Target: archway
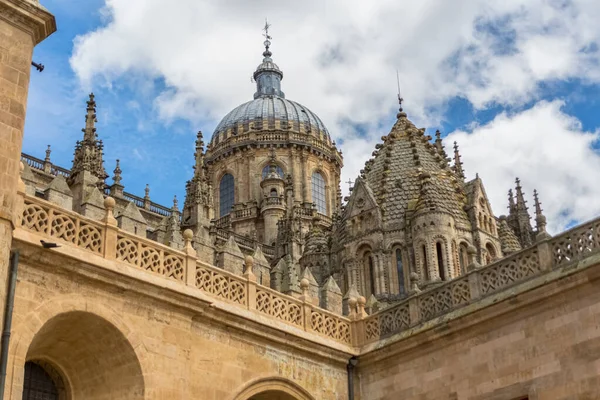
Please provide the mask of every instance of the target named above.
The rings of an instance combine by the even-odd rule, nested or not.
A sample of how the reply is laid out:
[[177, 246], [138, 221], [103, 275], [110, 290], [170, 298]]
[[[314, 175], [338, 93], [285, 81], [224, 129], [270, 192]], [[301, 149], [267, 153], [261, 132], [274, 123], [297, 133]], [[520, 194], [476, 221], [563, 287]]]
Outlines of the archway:
[[[133, 348], [123, 333], [107, 320], [90, 312], [72, 311], [56, 315], [48, 320], [34, 336], [27, 351], [24, 369], [33, 369], [32, 364], [39, 365], [47, 373], [53, 369], [60, 372], [60, 379], [53, 378], [54, 385], [59, 387], [61, 378], [65, 394], [56, 398], [57, 400], [68, 399], [81, 399], [98, 400], [124, 398], [135, 400], [144, 398], [144, 381], [140, 364]], [[24, 391], [23, 400], [38, 399]], [[43, 360], [47, 367], [39, 361]]]
[[298, 399], [289, 394], [281, 391], [267, 391], [253, 396], [248, 400], [296, 400]]
[[237, 395], [233, 400], [314, 400], [314, 398], [298, 385], [286, 379], [277, 377], [279, 378], [266, 378], [260, 379], [255, 382], [250, 384]]

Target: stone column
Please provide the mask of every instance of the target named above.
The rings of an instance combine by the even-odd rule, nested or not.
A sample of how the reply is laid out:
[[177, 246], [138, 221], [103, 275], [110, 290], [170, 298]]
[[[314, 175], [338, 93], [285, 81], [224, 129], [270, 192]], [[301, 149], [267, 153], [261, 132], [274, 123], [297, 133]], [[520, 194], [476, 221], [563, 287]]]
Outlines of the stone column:
[[6, 294], [6, 283], [13, 230], [18, 223], [19, 217], [18, 213], [17, 188], [19, 177], [19, 168], [23, 137], [23, 132], [33, 48], [57, 29], [54, 17], [35, 0], [0, 0], [0, 197], [0, 309], [3, 314]]

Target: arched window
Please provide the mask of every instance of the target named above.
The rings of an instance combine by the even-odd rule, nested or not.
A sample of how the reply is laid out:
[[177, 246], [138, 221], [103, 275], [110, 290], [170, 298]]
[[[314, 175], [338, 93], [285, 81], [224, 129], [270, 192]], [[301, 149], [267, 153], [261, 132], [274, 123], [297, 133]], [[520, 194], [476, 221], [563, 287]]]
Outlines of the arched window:
[[467, 246], [465, 243], [461, 243], [459, 247], [459, 258], [461, 273], [465, 273], [469, 262], [468, 257]]
[[422, 245], [422, 265], [424, 277], [425, 282], [430, 280], [428, 266], [426, 245]]
[[492, 262], [496, 259], [496, 252], [493, 246], [489, 243], [487, 243], [486, 246], [487, 255], [486, 258], [486, 264], [488, 264]]
[[314, 172], [312, 176], [312, 201], [315, 205], [318, 213], [327, 215], [326, 198], [325, 185], [325, 181], [322, 175], [318, 172]]
[[274, 188], [273, 187], [270, 191], [270, 197], [277, 197], [278, 195], [277, 190]]
[[366, 253], [365, 256], [368, 267], [369, 276], [370, 284], [370, 294], [375, 294], [375, 278], [373, 260], [371, 253]]
[[[264, 167], [262, 171], [262, 177], [263, 179], [266, 178], [270, 171], [271, 165], [269, 164]], [[276, 171], [279, 176], [279, 177], [283, 178], [284, 177], [284, 173], [282, 168], [281, 167], [277, 165], [275, 168]]]
[[230, 213], [232, 207], [234, 203], [234, 177], [230, 174], [225, 174], [221, 179], [220, 183], [219, 192], [220, 218]]
[[398, 248], [395, 253], [398, 278], [399, 288], [399, 294], [404, 295], [406, 292], [405, 280], [402, 260], [402, 253], [400, 249]]
[[438, 242], [436, 244], [436, 250], [437, 260], [438, 270], [439, 276], [441, 280], [446, 280], [443, 255], [442, 243]]

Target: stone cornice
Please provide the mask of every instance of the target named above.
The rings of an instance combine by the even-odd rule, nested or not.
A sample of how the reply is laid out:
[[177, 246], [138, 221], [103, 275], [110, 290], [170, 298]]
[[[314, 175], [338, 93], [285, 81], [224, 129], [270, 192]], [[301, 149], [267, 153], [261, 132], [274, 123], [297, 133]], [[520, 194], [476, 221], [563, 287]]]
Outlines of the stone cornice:
[[56, 22], [54, 16], [35, 0], [0, 0], [0, 18], [10, 24], [31, 35], [34, 45], [36, 45], [56, 31]]

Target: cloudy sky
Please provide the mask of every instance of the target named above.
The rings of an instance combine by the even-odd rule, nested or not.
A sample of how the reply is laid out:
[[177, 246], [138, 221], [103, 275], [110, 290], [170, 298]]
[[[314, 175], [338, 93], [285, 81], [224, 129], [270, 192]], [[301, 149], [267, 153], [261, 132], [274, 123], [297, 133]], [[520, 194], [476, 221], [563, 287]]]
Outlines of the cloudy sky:
[[506, 212], [507, 190], [514, 185], [514, 178], [519, 176], [531, 205], [533, 188], [539, 191], [552, 233], [600, 214], [600, 3], [596, 0], [423, 0], [335, 1], [229, 0], [41, 0], [56, 15], [59, 31], [36, 48], [33, 59], [46, 65], [44, 73], [32, 72], [24, 151], [42, 158], [46, 144], [52, 144], [52, 161], [70, 168], [74, 143], [83, 133], [86, 95], [93, 90], [98, 102], [98, 132], [105, 145], [107, 171], [113, 172], [115, 160], [120, 157], [125, 190], [140, 195], [148, 182], [153, 200], [169, 205], [174, 194], [183, 199], [185, 182], [192, 174], [195, 131], [202, 130], [207, 140], [222, 117], [234, 107], [251, 99], [255, 89], [249, 78], [262, 58], [262, 27], [267, 16], [271, 27], [273, 58], [284, 72], [282, 87], [287, 97], [309, 107], [321, 117], [345, 155], [343, 180], [354, 179], [383, 134], [389, 133], [397, 111], [396, 69], [399, 73], [405, 110], [417, 126], [442, 130], [447, 152], [458, 140], [468, 178], [480, 173], [497, 216]]

